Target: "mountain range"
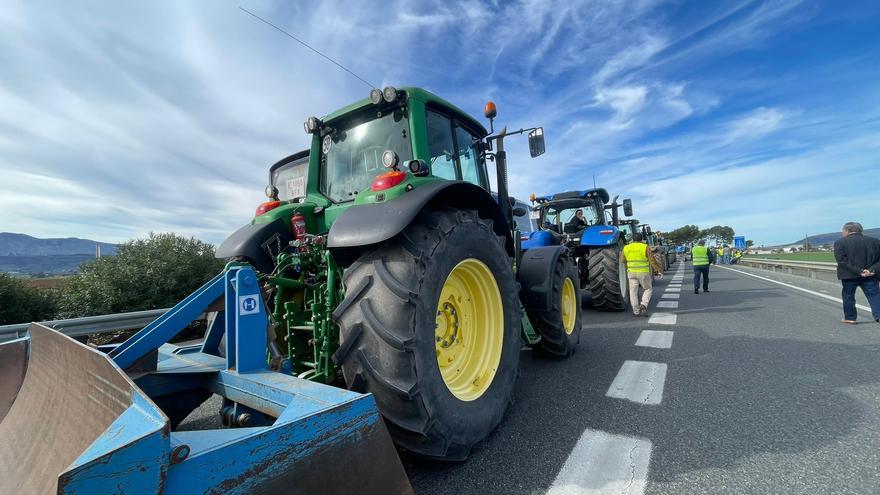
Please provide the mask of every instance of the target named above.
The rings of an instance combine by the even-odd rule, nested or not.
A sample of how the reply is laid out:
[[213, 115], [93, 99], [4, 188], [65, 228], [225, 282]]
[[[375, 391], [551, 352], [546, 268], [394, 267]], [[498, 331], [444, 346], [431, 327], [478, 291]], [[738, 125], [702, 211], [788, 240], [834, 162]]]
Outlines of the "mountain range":
[[[814, 235], [808, 235], [809, 242], [812, 246], [831, 245], [835, 241], [841, 237], [840, 231]], [[872, 228], [868, 229], [864, 229], [863, 234], [871, 237], [880, 238], [880, 228]], [[806, 241], [806, 237], [805, 237], [788, 245], [803, 245]]]
[[59, 275], [73, 273], [80, 264], [96, 256], [96, 246], [100, 246], [101, 255], [115, 255], [117, 247], [113, 244], [78, 238], [49, 238], [43, 239], [20, 233], [1, 232], [0, 237], [0, 272], [7, 272], [28, 275], [41, 274]]

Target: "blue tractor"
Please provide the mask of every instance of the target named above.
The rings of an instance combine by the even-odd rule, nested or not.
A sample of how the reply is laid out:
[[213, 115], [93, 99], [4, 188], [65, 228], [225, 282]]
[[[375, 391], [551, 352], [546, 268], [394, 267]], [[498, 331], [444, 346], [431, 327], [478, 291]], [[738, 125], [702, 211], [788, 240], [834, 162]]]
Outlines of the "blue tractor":
[[596, 309], [606, 311], [623, 311], [628, 303], [626, 266], [621, 259], [621, 253], [626, 242], [625, 233], [618, 228], [618, 207], [623, 206], [625, 216], [632, 216], [632, 202], [624, 199], [622, 205], [617, 203], [617, 196], [612, 202], [606, 188], [595, 188], [587, 190], [578, 190], [531, 198], [534, 205], [531, 215], [537, 224], [537, 230], [523, 236], [522, 247], [524, 251], [537, 247], [553, 245], [565, 245], [575, 254], [582, 290], [589, 290], [592, 304]]

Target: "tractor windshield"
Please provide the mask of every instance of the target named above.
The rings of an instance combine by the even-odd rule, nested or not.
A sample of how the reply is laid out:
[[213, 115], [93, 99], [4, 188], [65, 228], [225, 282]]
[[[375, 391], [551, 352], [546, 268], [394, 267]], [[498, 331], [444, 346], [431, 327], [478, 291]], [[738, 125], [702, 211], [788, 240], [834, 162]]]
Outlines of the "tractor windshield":
[[334, 202], [344, 202], [354, 200], [357, 193], [369, 187], [377, 175], [387, 171], [382, 164], [382, 155], [387, 149], [396, 152], [401, 164], [412, 159], [408, 120], [405, 108], [398, 108], [377, 118], [367, 119], [375, 116], [374, 112], [367, 118], [350, 121], [344, 127], [337, 129], [322, 138], [322, 166], [320, 180], [320, 191]]
[[[541, 228], [547, 230], [552, 230], [558, 233], [574, 233], [579, 232], [588, 226], [596, 225], [602, 223], [597, 216], [595, 210], [590, 203], [573, 204], [569, 202], [553, 205], [542, 207], [541, 222]], [[576, 219], [577, 211], [581, 211], [583, 215], [580, 219]]]

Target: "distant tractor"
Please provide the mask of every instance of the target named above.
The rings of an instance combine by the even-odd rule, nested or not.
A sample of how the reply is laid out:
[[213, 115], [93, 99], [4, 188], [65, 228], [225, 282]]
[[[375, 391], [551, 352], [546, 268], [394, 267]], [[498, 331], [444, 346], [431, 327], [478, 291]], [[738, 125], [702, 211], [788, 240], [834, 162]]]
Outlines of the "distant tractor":
[[[620, 258], [626, 239], [618, 226], [617, 210], [620, 205], [615, 200], [611, 201], [608, 193], [603, 187], [589, 190], [564, 192], [542, 197], [532, 197], [538, 230], [532, 233], [522, 242], [524, 251], [538, 246], [564, 245], [573, 251], [577, 259], [581, 288], [589, 291], [593, 307], [605, 311], [623, 311], [628, 304], [626, 264]], [[633, 215], [631, 200], [625, 200], [622, 205], [627, 216]], [[582, 217], [577, 217], [580, 210]]]

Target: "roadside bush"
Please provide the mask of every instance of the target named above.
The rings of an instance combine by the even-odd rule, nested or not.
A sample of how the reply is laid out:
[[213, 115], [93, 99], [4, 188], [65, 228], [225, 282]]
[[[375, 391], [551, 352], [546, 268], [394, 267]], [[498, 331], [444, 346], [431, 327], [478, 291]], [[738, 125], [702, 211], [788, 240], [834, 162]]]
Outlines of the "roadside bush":
[[58, 308], [58, 291], [54, 289], [40, 289], [32, 286], [6, 273], [0, 273], [0, 325], [50, 320], [55, 318]]
[[77, 273], [69, 279], [61, 304], [61, 312], [64, 317], [76, 317], [161, 308], [173, 306], [218, 273], [224, 265], [223, 261], [214, 258], [214, 246], [193, 238], [186, 238], [170, 233], [150, 234], [148, 238], [129, 241], [119, 246], [117, 254], [97, 259], [81, 265]]

